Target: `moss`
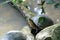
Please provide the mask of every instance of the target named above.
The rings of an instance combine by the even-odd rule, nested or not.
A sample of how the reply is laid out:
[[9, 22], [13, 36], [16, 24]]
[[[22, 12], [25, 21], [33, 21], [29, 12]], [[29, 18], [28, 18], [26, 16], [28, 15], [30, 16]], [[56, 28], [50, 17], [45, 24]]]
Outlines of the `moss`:
[[58, 27], [54, 29], [52, 37], [53, 40], [60, 40], [60, 26], [58, 26]]
[[15, 5], [19, 4], [23, 2], [23, 0], [12, 0], [12, 1]]

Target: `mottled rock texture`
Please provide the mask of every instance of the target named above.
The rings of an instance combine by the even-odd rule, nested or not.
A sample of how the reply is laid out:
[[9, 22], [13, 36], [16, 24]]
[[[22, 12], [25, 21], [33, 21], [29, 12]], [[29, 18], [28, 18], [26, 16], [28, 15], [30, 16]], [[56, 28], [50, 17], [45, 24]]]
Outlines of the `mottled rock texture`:
[[47, 16], [48, 15], [54, 22], [55, 23], [59, 23], [60, 21], [60, 0], [45, 0], [45, 2], [43, 6], [44, 9]]
[[36, 39], [39, 40], [60, 40], [60, 23], [58, 24], [56, 24], [52, 26], [46, 28], [41, 31], [36, 35]]

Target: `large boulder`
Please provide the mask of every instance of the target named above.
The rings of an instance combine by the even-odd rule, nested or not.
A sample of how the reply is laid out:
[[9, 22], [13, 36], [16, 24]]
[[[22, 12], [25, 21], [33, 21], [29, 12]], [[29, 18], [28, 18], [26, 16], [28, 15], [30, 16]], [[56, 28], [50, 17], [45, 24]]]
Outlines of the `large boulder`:
[[58, 24], [56, 24], [52, 26], [46, 28], [39, 32], [36, 36], [36, 40], [60, 40], [60, 23]]
[[24, 27], [23, 29], [19, 31], [20, 30], [13, 30], [8, 32], [5, 36], [6, 37], [4, 37], [0, 40], [34, 40], [34, 37], [31, 33], [29, 27]]

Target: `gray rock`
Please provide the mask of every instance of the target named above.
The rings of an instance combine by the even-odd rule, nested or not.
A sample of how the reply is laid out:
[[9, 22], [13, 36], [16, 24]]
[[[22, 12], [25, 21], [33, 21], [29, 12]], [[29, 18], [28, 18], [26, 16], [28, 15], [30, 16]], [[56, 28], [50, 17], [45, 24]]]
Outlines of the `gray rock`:
[[17, 30], [13, 30], [8, 32], [5, 36], [5, 37], [0, 40], [34, 40], [34, 36], [30, 33], [29, 28], [30, 27], [24, 27], [21, 31]]
[[60, 40], [60, 23], [58, 24], [56, 24], [52, 26], [46, 28], [39, 32], [36, 36], [36, 40]]

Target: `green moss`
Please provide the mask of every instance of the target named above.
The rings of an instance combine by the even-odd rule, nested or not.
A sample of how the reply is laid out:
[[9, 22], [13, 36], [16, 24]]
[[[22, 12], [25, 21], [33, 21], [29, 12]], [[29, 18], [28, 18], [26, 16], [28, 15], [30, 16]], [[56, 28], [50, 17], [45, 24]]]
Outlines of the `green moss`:
[[60, 40], [60, 26], [58, 26], [58, 27], [54, 29], [52, 37], [53, 40]]
[[38, 23], [42, 23], [46, 21], [46, 18], [45, 17], [41, 17], [38, 19]]
[[15, 5], [19, 4], [23, 2], [23, 0], [12, 0], [12, 1]]

